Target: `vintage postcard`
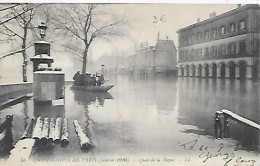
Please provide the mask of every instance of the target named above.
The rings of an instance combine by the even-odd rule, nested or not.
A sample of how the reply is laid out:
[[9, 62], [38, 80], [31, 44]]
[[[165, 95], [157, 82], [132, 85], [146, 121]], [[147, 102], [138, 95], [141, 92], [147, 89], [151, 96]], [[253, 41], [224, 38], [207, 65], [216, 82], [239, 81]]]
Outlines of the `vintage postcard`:
[[51, 166], [106, 166], [218, 166], [258, 166], [260, 150], [259, 82], [260, 28], [260, 4], [227, 4], [137, 3], [43, 3], [2, 3], [0, 9], [0, 166], [26, 165]]

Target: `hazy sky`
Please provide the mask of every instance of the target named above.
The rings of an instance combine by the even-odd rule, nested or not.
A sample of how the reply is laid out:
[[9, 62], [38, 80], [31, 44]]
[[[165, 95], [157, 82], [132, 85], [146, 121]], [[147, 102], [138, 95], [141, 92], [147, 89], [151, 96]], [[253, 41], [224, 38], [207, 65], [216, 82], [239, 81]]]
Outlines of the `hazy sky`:
[[[111, 42], [107, 42], [97, 41], [94, 43], [92, 51], [93, 55], [93, 60], [104, 54], [108, 54], [112, 53], [115, 47], [119, 50], [124, 50], [130, 54], [132, 54], [136, 42], [140, 47], [140, 42], [149, 42], [149, 45], [154, 45], [157, 38], [158, 32], [160, 32], [160, 39], [166, 39], [166, 35], [175, 41], [174, 42], [178, 47], [178, 34], [175, 32], [179, 29], [192, 24], [196, 23], [198, 16], [201, 21], [209, 18], [209, 14], [213, 12], [217, 12], [217, 15], [228, 11], [233, 9], [238, 6], [234, 4], [226, 5], [208, 5], [204, 4], [200, 5], [196, 4], [146, 4], [124, 4], [116, 5], [111, 5], [111, 7], [118, 11], [118, 13], [125, 12], [130, 20], [131, 29], [129, 31], [129, 35], [123, 38], [119, 39], [115, 39]], [[154, 21], [154, 16], [159, 18], [163, 16], [164, 22], [158, 21], [157, 23], [153, 23]], [[102, 46], [102, 49], [99, 48]]]
[[[109, 6], [115, 11], [119, 13], [126, 13], [128, 17], [129, 23], [132, 26], [128, 30], [127, 36], [123, 38], [115, 39], [110, 42], [106, 42], [98, 40], [93, 43], [92, 52], [92, 59], [95, 60], [99, 57], [106, 54], [112, 54], [116, 48], [120, 52], [124, 52], [126, 56], [133, 54], [135, 44], [139, 47], [141, 42], [149, 41], [149, 45], [154, 45], [159, 31], [160, 31], [160, 38], [165, 39], [166, 35], [173, 39], [177, 48], [178, 46], [178, 36], [176, 32], [179, 29], [190, 25], [196, 23], [198, 17], [200, 17], [201, 21], [209, 18], [209, 13], [216, 12], [218, 14], [232, 10], [238, 6], [234, 4], [226, 5], [197, 5], [187, 4], [183, 5], [179, 4], [116, 4]], [[7, 82], [21, 82], [22, 60], [21, 55], [17, 55], [15, 56], [6, 58], [0, 62], [0, 83]], [[75, 64], [71, 56], [61, 56], [61, 52], [55, 52], [51, 49], [51, 55], [54, 59], [54, 63], [53, 66], [61, 66], [66, 73], [66, 77], [70, 80], [74, 72], [81, 69], [81, 65]], [[154, 23], [154, 16], [159, 17], [164, 16], [165, 22]], [[29, 81], [32, 81], [32, 65], [30, 61], [28, 68]], [[4, 50], [12, 47], [11, 45], [1, 43], [1, 50]], [[29, 57], [33, 56], [33, 52], [31, 51]], [[11, 80], [10, 76], [14, 77]], [[48, 31], [47, 34], [51, 34]], [[6, 78], [9, 78], [7, 81]]]

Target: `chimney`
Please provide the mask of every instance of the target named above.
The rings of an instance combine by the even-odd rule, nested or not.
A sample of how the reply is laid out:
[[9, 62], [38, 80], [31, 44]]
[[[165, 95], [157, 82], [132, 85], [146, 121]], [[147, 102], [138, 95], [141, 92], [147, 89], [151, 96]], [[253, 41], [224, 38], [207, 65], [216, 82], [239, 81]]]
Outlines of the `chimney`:
[[212, 17], [212, 13], [210, 13], [210, 18], [209, 16], [210, 20]]
[[197, 23], [201, 22], [200, 21], [200, 18], [197, 18]]
[[212, 15], [213, 18], [216, 17], [216, 12], [213, 12]]
[[239, 4], [238, 3], [237, 8], [240, 8], [241, 6], [241, 4]]

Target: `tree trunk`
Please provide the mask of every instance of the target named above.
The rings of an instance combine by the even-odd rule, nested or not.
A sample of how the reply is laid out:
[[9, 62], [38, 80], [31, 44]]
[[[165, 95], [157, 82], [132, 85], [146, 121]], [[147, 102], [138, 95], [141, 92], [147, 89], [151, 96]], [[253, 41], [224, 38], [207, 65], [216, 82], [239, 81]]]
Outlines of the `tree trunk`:
[[27, 82], [27, 65], [28, 63], [25, 49], [26, 47], [27, 30], [26, 26], [25, 28], [24, 26], [24, 31], [23, 42], [22, 46], [23, 52], [22, 50], [23, 62], [23, 68], [22, 72], [23, 76], [23, 82]]
[[85, 74], [86, 73], [87, 59], [89, 45], [87, 44], [85, 44], [85, 48], [83, 58], [82, 72], [82, 74]]
[[22, 52], [23, 56], [23, 66], [22, 64], [23, 68], [22, 70], [23, 78], [23, 82], [27, 82], [27, 59], [25, 51]]

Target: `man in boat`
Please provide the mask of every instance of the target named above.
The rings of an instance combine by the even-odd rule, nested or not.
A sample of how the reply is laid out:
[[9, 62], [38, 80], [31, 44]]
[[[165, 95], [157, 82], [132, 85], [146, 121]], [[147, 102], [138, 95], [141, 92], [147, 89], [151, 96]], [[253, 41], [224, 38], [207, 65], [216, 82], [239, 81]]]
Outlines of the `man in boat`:
[[91, 86], [91, 79], [92, 79], [89, 73], [86, 73], [85, 78], [85, 86]]
[[80, 74], [81, 76], [80, 71], [77, 71], [73, 77], [74, 83], [74, 85], [79, 86], [80, 82]]
[[79, 86], [85, 86], [85, 74], [80, 74], [79, 79]]
[[105, 81], [102, 73], [98, 78], [97, 82], [97, 86], [101, 86]]
[[97, 83], [96, 79], [96, 75], [94, 73], [91, 78], [91, 86], [96, 86], [96, 81]]

